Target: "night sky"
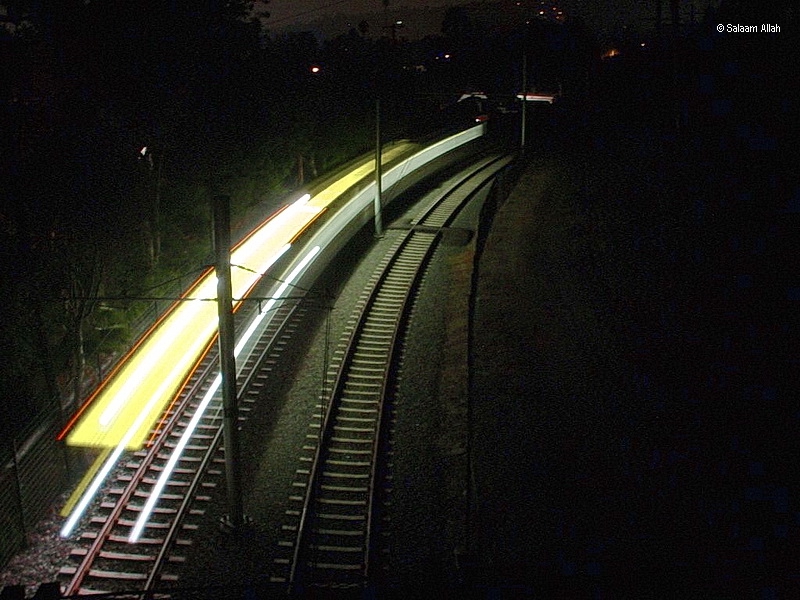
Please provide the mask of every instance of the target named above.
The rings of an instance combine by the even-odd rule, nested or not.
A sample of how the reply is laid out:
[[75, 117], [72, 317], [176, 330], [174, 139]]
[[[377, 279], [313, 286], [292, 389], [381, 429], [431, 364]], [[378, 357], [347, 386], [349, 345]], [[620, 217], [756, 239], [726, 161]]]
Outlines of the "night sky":
[[272, 0], [265, 6], [260, 2], [256, 2], [256, 10], [260, 5], [270, 13], [270, 17], [264, 22], [267, 29], [274, 33], [286, 29], [294, 30], [308, 28], [314, 31], [321, 37], [332, 37], [346, 32], [349, 28], [357, 25], [362, 19], [374, 26], [376, 19], [392, 21], [400, 19], [405, 21], [406, 25], [403, 32], [404, 37], [415, 39], [439, 33], [444, 7], [456, 4], [468, 4], [469, 2], [448, 2], [444, 0], [391, 0], [385, 14], [382, 0]]
[[[652, 26], [655, 14], [655, 1], [619, 0], [556, 0], [569, 16], [579, 14], [599, 33], [615, 34], [624, 26], [643, 28]], [[266, 5], [260, 2], [255, 3], [271, 13], [266, 23], [268, 28], [277, 30], [290, 25], [312, 23], [338, 14], [351, 15], [365, 15], [383, 11], [383, 0], [272, 0]], [[451, 6], [472, 4], [472, 0], [389, 0], [389, 11], [408, 11], [409, 19], [413, 20], [415, 11]], [[699, 20], [708, 6], [719, 4], [713, 0], [681, 0], [682, 19], [688, 21], [693, 13]], [[438, 28], [438, 24], [426, 24], [427, 27], [420, 25], [420, 34], [435, 33], [439, 31], [425, 31], [431, 27]], [[662, 0], [662, 16], [668, 20], [669, 10], [668, 0]], [[532, 3], [537, 0], [525, 0]]]
[[[352, 13], [358, 14], [383, 10], [383, 0], [271, 0], [266, 7], [271, 14], [270, 21], [276, 23], [309, 22], [338, 12], [347, 14]], [[414, 9], [461, 4], [466, 4], [470, 2], [449, 2], [445, 0], [390, 0], [389, 8], [409, 7]]]

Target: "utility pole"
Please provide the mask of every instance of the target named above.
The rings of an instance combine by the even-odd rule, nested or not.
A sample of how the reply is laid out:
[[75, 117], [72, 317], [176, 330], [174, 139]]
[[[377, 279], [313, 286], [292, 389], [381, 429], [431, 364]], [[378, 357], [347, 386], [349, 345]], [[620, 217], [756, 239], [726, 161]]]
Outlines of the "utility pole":
[[682, 129], [681, 109], [679, 98], [678, 67], [678, 48], [680, 28], [680, 0], [670, 0], [669, 3], [671, 19], [670, 38], [670, 50], [671, 60], [673, 105], [675, 125], [676, 132]]
[[379, 238], [383, 237], [382, 215], [382, 175], [381, 152], [380, 117], [380, 100], [376, 97], [376, 153], [375, 160], [376, 164], [375, 168], [376, 178], [376, 191], [374, 199], [374, 211], [375, 237]]
[[213, 217], [214, 247], [216, 262], [218, 311], [219, 319], [219, 343], [221, 382], [223, 401], [223, 432], [229, 514], [222, 518], [222, 526], [235, 532], [241, 530], [244, 522], [241, 487], [239, 435], [238, 434], [238, 410], [234, 348], [234, 322], [232, 308], [231, 268], [230, 259], [230, 197], [226, 195], [215, 195], [213, 202]]
[[527, 48], [523, 47], [522, 66], [522, 100], [521, 125], [520, 150], [524, 152], [526, 141], [527, 102]]
[[[662, 30], [662, 0], [655, 0], [655, 7], [656, 11], [655, 22], [656, 35], [660, 38]], [[659, 42], [661, 41], [659, 38]]]

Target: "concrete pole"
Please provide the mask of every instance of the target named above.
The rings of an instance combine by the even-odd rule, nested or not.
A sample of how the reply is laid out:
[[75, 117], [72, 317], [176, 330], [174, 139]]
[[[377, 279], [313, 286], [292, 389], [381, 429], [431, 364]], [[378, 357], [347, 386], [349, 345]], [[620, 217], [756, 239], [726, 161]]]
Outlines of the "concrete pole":
[[522, 101], [521, 126], [520, 149], [524, 151], [526, 143], [527, 102], [527, 48], [523, 47], [522, 66]]
[[374, 211], [375, 237], [379, 238], [383, 236], [382, 215], [382, 172], [380, 122], [380, 100], [376, 98], [376, 151], [375, 160], [376, 164], [375, 168], [376, 178], [376, 193], [374, 199]]
[[214, 197], [213, 215], [214, 247], [216, 262], [218, 311], [219, 317], [219, 343], [222, 397], [223, 395], [223, 433], [225, 456], [228, 505], [229, 513], [222, 524], [235, 531], [241, 529], [244, 522], [241, 487], [239, 435], [238, 430], [238, 412], [235, 359], [234, 354], [234, 322], [232, 308], [232, 299], [230, 249], [231, 245], [230, 226], [230, 196], [218, 195]]

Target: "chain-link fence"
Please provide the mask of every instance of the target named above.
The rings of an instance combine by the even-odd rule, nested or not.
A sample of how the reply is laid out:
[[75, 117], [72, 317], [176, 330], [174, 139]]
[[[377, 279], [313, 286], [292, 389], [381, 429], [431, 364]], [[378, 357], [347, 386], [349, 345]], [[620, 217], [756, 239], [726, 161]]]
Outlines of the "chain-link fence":
[[65, 447], [55, 439], [59, 429], [59, 420], [54, 413], [43, 413], [31, 421], [19, 435], [11, 439], [4, 440], [0, 457], [0, 568], [6, 565], [15, 554], [25, 547], [27, 535], [47, 512], [56, 496], [63, 492], [68, 481], [68, 460]]

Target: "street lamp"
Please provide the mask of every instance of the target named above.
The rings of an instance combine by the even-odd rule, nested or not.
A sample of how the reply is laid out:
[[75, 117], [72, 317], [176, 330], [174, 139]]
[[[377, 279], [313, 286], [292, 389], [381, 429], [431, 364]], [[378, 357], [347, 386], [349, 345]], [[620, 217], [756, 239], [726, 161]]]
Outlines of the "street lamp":
[[[157, 170], [155, 174], [155, 182], [154, 191], [150, 205], [150, 210], [147, 219], [149, 225], [148, 230], [149, 238], [148, 242], [149, 248], [148, 248], [151, 267], [154, 267], [158, 262], [160, 256], [161, 238], [159, 227], [161, 194], [161, 188], [164, 160], [164, 152], [162, 148], [159, 151]], [[153, 156], [154, 152], [147, 146], [143, 146], [139, 152], [139, 160], [143, 159], [147, 161], [148, 170], [152, 173], [156, 167]]]

